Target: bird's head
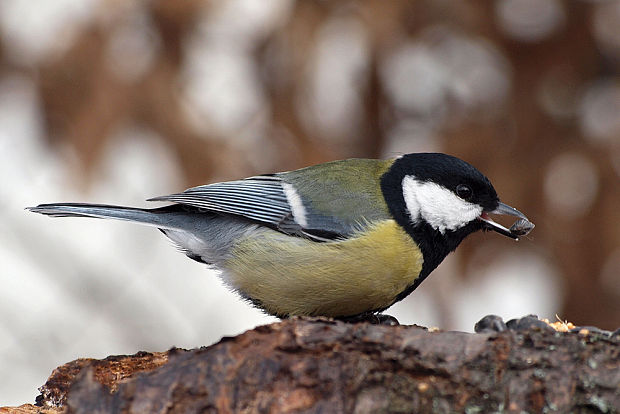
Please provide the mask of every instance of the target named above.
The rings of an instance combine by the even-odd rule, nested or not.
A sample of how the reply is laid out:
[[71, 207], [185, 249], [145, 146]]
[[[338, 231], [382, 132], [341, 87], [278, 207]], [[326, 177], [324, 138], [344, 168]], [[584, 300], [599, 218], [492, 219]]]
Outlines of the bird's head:
[[510, 238], [518, 239], [517, 235], [507, 228], [493, 221], [489, 215], [498, 214], [509, 215], [527, 220], [525, 216], [516, 209], [501, 202], [489, 179], [469, 163], [449, 155], [437, 153], [407, 154], [397, 159], [382, 179], [382, 191], [392, 214], [398, 223], [410, 234], [421, 249], [424, 255], [426, 275], [436, 267], [450, 251], [454, 250], [467, 235], [479, 230], [492, 230]]

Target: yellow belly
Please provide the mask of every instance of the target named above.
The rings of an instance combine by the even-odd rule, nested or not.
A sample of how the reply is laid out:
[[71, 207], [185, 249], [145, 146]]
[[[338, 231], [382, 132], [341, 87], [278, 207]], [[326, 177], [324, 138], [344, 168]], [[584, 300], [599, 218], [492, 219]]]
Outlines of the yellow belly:
[[226, 263], [226, 281], [244, 295], [259, 301], [266, 311], [275, 315], [351, 316], [367, 311], [384, 308], [392, 304], [398, 295], [414, 282], [422, 269], [423, 259], [421, 251], [406, 232], [391, 219], [370, 225], [366, 230], [344, 241], [318, 243], [300, 238], [294, 238], [275, 231], [265, 231], [242, 240], [233, 250], [233, 258]]

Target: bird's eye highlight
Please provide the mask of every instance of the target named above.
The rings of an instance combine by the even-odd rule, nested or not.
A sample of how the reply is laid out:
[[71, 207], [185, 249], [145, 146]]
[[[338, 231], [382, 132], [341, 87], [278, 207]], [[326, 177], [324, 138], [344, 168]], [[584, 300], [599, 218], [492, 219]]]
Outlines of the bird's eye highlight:
[[459, 184], [456, 188], [456, 192], [457, 196], [465, 200], [469, 200], [473, 197], [473, 193], [472, 189], [468, 186], [463, 184]]

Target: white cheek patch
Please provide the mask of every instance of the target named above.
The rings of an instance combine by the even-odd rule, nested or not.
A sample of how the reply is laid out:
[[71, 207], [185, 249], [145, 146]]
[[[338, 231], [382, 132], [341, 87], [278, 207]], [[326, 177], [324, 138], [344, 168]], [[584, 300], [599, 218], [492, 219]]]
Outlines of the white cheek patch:
[[435, 183], [419, 181], [413, 176], [405, 176], [402, 182], [403, 196], [408, 210], [412, 220], [415, 223], [423, 219], [436, 230], [443, 234], [448, 230], [455, 230], [465, 225], [479, 216], [482, 212], [482, 207], [476, 204], [468, 202], [460, 198], [451, 191]]
[[307, 226], [306, 210], [300, 197], [298, 193], [292, 184], [282, 182], [281, 184], [288, 203], [291, 209], [295, 222], [299, 224], [302, 228]]

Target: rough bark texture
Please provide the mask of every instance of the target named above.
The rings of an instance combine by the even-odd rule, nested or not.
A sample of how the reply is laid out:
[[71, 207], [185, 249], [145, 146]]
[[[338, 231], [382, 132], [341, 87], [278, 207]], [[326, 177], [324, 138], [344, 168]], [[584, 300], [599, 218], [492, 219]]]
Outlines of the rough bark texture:
[[31, 406], [1, 412], [27, 413], [46, 407], [69, 413], [313, 412], [346, 412], [365, 413], [388, 412], [507, 412], [511, 413], [530, 412], [618, 412], [620, 405], [620, 336], [588, 331], [562, 333], [536, 326], [527, 329], [473, 334], [458, 332], [429, 332], [420, 327], [353, 324], [323, 320], [294, 319], [254, 329], [234, 338], [226, 338], [210, 347], [186, 351], [174, 349], [165, 354], [142, 353], [125, 357], [111, 357], [104, 360], [78, 360], [57, 369], [42, 388], [37, 407]]
[[90, 359], [79, 359], [68, 363], [54, 370], [44, 386], [39, 389], [41, 393], [37, 398], [37, 404], [49, 406], [60, 407], [65, 405], [67, 393], [79, 373], [87, 367], [96, 381], [106, 387], [113, 393], [121, 381], [140, 372], [152, 370], [166, 363], [173, 350], [167, 352], [153, 353], [142, 352], [129, 356], [110, 356], [102, 360]]

